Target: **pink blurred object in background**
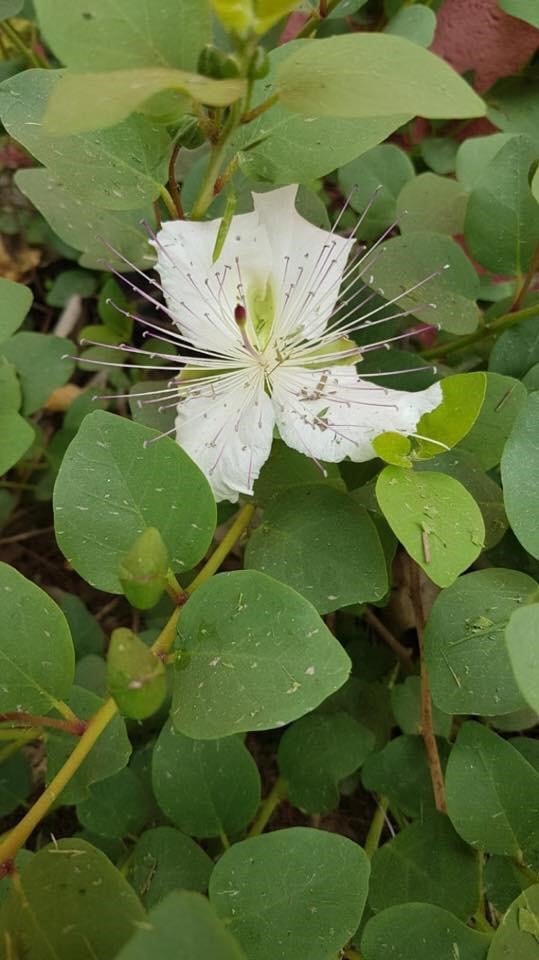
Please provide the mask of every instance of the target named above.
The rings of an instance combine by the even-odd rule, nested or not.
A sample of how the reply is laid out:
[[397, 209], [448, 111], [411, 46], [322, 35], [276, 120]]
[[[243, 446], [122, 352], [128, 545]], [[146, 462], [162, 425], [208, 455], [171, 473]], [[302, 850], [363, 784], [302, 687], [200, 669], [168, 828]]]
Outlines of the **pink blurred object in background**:
[[479, 92], [483, 92], [493, 85], [498, 79], [518, 73], [529, 61], [539, 46], [539, 30], [524, 22], [508, 15], [498, 7], [497, 0], [445, 0], [437, 13], [437, 26], [433, 43], [430, 49], [442, 57], [460, 73], [474, 70], [475, 78], [474, 86]]

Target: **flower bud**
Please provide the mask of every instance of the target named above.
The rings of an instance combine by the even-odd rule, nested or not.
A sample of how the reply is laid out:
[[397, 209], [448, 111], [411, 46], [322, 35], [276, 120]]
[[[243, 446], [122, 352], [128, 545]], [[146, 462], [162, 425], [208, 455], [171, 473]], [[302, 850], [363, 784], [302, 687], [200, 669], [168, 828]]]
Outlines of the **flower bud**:
[[177, 142], [187, 149], [195, 149], [203, 144], [205, 139], [204, 134], [199, 125], [198, 119], [194, 116], [186, 114], [181, 119], [177, 126], [175, 138]]
[[203, 48], [199, 56], [197, 69], [200, 74], [216, 79], [235, 77], [239, 76], [239, 65], [236, 59], [232, 54], [228, 54], [212, 44], [206, 44]]
[[163, 702], [167, 691], [165, 669], [163, 663], [141, 639], [129, 629], [119, 628], [112, 632], [107, 659], [107, 684], [109, 692], [116, 702], [122, 715], [137, 719], [144, 719], [157, 711]]
[[150, 609], [158, 602], [165, 588], [168, 565], [168, 551], [158, 530], [154, 528], [148, 528], [136, 540], [128, 554], [119, 564], [119, 578], [126, 597], [132, 605], [141, 610]]

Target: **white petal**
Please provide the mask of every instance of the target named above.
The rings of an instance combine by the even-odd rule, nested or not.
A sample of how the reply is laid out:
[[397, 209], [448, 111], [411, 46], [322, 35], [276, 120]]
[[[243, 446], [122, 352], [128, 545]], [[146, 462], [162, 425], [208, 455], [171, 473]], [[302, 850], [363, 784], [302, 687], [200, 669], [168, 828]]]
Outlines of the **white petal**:
[[201, 349], [213, 350], [241, 358], [244, 354], [240, 333], [234, 319], [234, 310], [242, 295], [241, 284], [245, 287], [250, 284], [264, 287], [268, 279], [271, 262], [271, 253], [265, 229], [260, 226], [257, 212], [233, 217], [221, 254], [214, 264], [212, 259], [221, 219], [205, 222], [176, 220], [164, 223], [157, 236], [157, 267], [167, 303], [182, 333]]
[[378, 435], [388, 430], [408, 435], [413, 432], [421, 416], [439, 405], [442, 399], [441, 387], [437, 383], [423, 391], [413, 393], [386, 389], [361, 380], [353, 367], [335, 367], [317, 371], [281, 366], [272, 376], [272, 398], [275, 408], [276, 422], [282, 439], [290, 446], [315, 459], [330, 462], [339, 462], [347, 457], [355, 461], [364, 461], [377, 456], [371, 442]]
[[253, 485], [270, 453], [275, 419], [271, 400], [264, 391], [264, 378], [261, 372], [254, 370], [223, 376], [220, 381], [212, 386], [203, 386], [193, 391], [179, 403], [176, 421], [176, 439], [207, 477], [217, 500], [237, 501], [239, 493], [252, 494]]
[[293, 185], [262, 194], [253, 194], [255, 209], [262, 225], [266, 228], [273, 255], [273, 274], [275, 278], [275, 293], [277, 301], [277, 318], [276, 335], [283, 337], [303, 327], [305, 339], [313, 339], [323, 332], [332, 313], [337, 298], [342, 277], [353, 242], [312, 225], [297, 212], [295, 205], [297, 186]]

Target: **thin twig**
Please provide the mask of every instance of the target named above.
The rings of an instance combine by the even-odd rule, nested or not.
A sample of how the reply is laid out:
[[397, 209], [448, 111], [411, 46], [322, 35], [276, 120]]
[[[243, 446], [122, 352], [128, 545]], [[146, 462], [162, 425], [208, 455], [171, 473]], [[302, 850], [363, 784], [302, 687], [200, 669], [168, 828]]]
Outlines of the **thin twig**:
[[178, 218], [184, 220], [185, 216], [177, 181], [175, 168], [178, 155], [182, 145], [179, 140], [174, 146], [171, 152], [168, 168], [168, 189], [176, 209]]
[[363, 618], [375, 631], [380, 637], [390, 648], [395, 655], [402, 664], [409, 669], [411, 664], [412, 650], [400, 643], [400, 642], [370, 608], [366, 607], [363, 613]]
[[519, 310], [527, 293], [535, 279], [536, 274], [539, 270], [539, 246], [538, 244], [531, 259], [530, 265], [521, 285], [517, 291], [515, 298], [511, 306], [511, 311], [515, 312]]
[[54, 530], [53, 525], [45, 528], [37, 529], [26, 531], [6, 537], [0, 538], [0, 545], [5, 545], [25, 541], [41, 535], [48, 534]]
[[421, 594], [421, 585], [419, 567], [415, 562], [410, 561], [410, 596], [415, 615], [420, 654], [421, 727], [421, 732], [425, 746], [435, 802], [436, 809], [442, 812], [447, 812], [445, 793], [444, 780], [436, 738], [434, 732], [432, 705], [429, 680], [424, 655], [424, 638], [425, 618]]

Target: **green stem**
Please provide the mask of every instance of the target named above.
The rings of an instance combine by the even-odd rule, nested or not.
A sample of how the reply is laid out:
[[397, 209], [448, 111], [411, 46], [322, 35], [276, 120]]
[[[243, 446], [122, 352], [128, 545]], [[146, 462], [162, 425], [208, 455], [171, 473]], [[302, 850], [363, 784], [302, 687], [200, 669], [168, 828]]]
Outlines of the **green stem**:
[[27, 46], [11, 23], [7, 20], [0, 22], [0, 30], [12, 44], [27, 61], [30, 66], [35, 68], [48, 67], [47, 63], [29, 47]]
[[[118, 710], [115, 700], [108, 698], [86, 724], [86, 728], [72, 752], [56, 775], [27, 813], [0, 844], [0, 878], [7, 871], [18, 851], [46, 815], [65, 787], [76, 773], [105, 729], [115, 716]], [[255, 508], [251, 503], [241, 508], [224, 538], [185, 592], [189, 595], [212, 576], [219, 568], [224, 559], [248, 526], [252, 518]], [[150, 649], [157, 657], [166, 654], [173, 644], [181, 608], [178, 606]]]
[[248, 837], [252, 838], [262, 834], [266, 826], [277, 808], [285, 798], [287, 793], [286, 783], [280, 776], [276, 781], [272, 789], [266, 798], [262, 803], [256, 818], [251, 827], [248, 833]]
[[240, 124], [248, 124], [268, 110], [278, 102], [280, 96], [279, 92], [276, 92], [256, 107], [242, 115], [240, 119]]
[[175, 205], [172, 197], [168, 189], [163, 185], [159, 189], [159, 194], [172, 218], [173, 219], [178, 219], [179, 217], [178, 212]]
[[485, 323], [481, 328], [474, 333], [460, 338], [452, 343], [435, 346], [421, 352], [421, 356], [426, 359], [438, 359], [446, 356], [477, 343], [503, 330], [508, 329], [527, 319], [535, 317], [539, 314], [539, 305], [535, 305], [514, 312], [510, 312]]
[[517, 858], [513, 858], [513, 862], [516, 867], [530, 882], [535, 884], [539, 882], [539, 874], [531, 868], [529, 867]]
[[212, 147], [209, 164], [198, 195], [191, 211], [191, 219], [196, 220], [202, 219], [215, 196], [214, 188], [218, 177], [227, 142], [238, 121], [238, 110], [233, 107], [231, 111], [231, 118], [224, 128], [221, 136], [217, 143]]
[[389, 802], [388, 796], [379, 796], [377, 803], [377, 807], [372, 819], [364, 846], [365, 852], [370, 860], [378, 848], [386, 818]]

